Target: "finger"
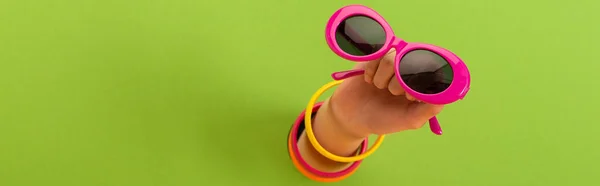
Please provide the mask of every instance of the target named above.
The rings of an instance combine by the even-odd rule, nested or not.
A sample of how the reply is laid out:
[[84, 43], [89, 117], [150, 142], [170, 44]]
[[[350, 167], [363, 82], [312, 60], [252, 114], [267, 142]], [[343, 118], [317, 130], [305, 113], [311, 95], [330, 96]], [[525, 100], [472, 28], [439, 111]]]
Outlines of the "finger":
[[367, 63], [364, 70], [365, 70], [364, 77], [364, 78], [367, 83], [371, 83], [373, 82], [373, 78], [379, 65], [380, 61], [380, 59], [378, 59], [368, 62]]
[[414, 110], [414, 116], [426, 121], [435, 116], [441, 112], [444, 106], [445, 105], [437, 105], [425, 103], [414, 103], [416, 104]]
[[381, 89], [385, 89], [394, 75], [394, 68], [395, 64], [394, 62], [395, 52], [394, 50], [390, 50], [380, 61], [376, 72], [373, 78], [373, 83], [377, 88]]
[[405, 94], [405, 92], [403, 88], [402, 88], [395, 75], [393, 75], [388, 85], [388, 90], [394, 95], [399, 96]]
[[412, 96], [409, 94], [405, 94], [407, 100], [412, 101], [416, 101], [416, 99]]

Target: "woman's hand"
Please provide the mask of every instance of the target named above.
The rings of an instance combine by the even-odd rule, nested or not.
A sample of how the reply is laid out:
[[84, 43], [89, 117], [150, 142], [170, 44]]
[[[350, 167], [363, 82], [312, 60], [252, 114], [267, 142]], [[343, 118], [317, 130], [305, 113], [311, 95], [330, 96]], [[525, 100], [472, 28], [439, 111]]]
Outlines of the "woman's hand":
[[[314, 133], [320, 144], [331, 153], [341, 156], [353, 156], [364, 139], [371, 134], [386, 134], [420, 128], [431, 118], [441, 111], [444, 105], [434, 105], [421, 102], [406, 94], [395, 77], [394, 62], [395, 52], [392, 50], [381, 59], [359, 64], [354, 68], [365, 69], [365, 75], [347, 78], [336, 90], [330, 98], [319, 109], [314, 120]], [[311, 146], [305, 133], [303, 133], [299, 141], [300, 153], [310, 165], [319, 170], [327, 172], [337, 172], [347, 167], [351, 164], [335, 162], [323, 156]]]
[[346, 79], [338, 88], [330, 99], [329, 104], [331, 108], [331, 114], [338, 122], [342, 126], [358, 137], [363, 137], [373, 134], [388, 134], [408, 130], [421, 128], [428, 120], [439, 113], [442, 109], [444, 105], [434, 105], [422, 102], [405, 93], [395, 76], [394, 67], [394, 63], [395, 51], [392, 50], [382, 58], [377, 60], [359, 64], [354, 68], [361, 68], [365, 70], [364, 76], [357, 76]]

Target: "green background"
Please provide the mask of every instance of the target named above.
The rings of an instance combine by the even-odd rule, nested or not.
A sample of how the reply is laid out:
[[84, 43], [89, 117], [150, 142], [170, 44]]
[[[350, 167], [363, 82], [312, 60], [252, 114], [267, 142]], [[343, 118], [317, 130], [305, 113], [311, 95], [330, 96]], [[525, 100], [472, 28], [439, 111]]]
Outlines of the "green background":
[[537, 186], [592, 185], [597, 183], [600, 151], [598, 147], [600, 126], [596, 123], [600, 91], [598, 86], [600, 15], [598, 2], [593, 0], [553, 1], [531, 0], [484, 1], [480, 0], [391, 1], [384, 0], [347, 1], [287, 0], [240, 1], [174, 0], [0, 0], [0, 186], [138, 186], [247, 185], [324, 185], [307, 180], [294, 169], [287, 156], [285, 143], [289, 127], [315, 90], [330, 79], [331, 72], [350, 68], [353, 64], [334, 55], [325, 43], [323, 30], [327, 19], [338, 7], [353, 3], [365, 4], [379, 11], [393, 27], [397, 35], [409, 41], [427, 42], [446, 47], [459, 55], [467, 62], [472, 74], [472, 90], [465, 100], [450, 106], [439, 116], [446, 134], [438, 138], [425, 129], [391, 135], [379, 151], [368, 159], [357, 173], [347, 180], [329, 185], [493, 186]]

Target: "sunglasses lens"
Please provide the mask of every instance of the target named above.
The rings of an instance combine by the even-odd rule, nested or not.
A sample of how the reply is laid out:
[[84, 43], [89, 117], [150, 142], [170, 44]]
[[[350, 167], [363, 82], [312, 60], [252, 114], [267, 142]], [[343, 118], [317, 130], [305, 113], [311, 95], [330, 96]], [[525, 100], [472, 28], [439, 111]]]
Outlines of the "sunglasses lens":
[[444, 91], [449, 87], [453, 80], [453, 70], [447, 61], [441, 56], [434, 52], [427, 50], [414, 50], [405, 54], [400, 61], [398, 68], [402, 80], [408, 87], [417, 92], [424, 94], [436, 94]]
[[336, 41], [339, 47], [345, 52], [351, 55], [358, 56], [364, 56], [372, 54], [380, 50], [386, 42], [386, 34], [382, 26], [376, 21], [369, 17], [363, 16], [354, 16], [346, 19], [339, 24], [336, 30]]

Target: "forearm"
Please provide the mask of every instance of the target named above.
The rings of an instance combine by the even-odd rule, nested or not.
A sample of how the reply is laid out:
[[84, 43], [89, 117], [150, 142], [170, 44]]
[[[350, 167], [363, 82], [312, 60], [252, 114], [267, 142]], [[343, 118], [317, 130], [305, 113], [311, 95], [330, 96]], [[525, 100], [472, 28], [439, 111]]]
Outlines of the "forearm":
[[[313, 119], [314, 123], [313, 127], [315, 136], [318, 142], [326, 149], [330, 152], [339, 156], [347, 156], [347, 157], [355, 155], [365, 136], [353, 134], [342, 127], [333, 114], [328, 100], [324, 102]], [[325, 157], [315, 150], [306, 136], [305, 132], [303, 132], [298, 142], [299, 151], [301, 155], [307, 163], [316, 169], [325, 172], [334, 172], [339, 171], [350, 166], [350, 163], [344, 163], [336, 162]]]

